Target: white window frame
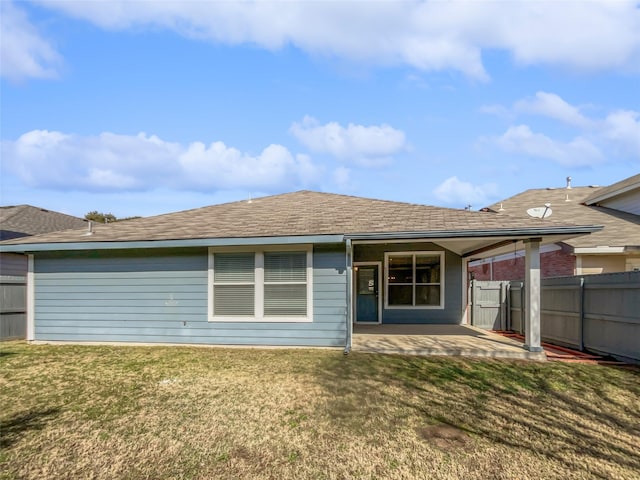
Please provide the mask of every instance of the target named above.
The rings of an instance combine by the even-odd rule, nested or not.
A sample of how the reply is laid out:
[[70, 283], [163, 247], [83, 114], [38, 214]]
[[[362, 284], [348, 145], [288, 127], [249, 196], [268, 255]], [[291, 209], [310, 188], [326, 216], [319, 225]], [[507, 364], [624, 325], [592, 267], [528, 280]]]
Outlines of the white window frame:
[[[208, 322], [238, 322], [297, 323], [313, 321], [313, 246], [308, 244], [300, 244], [298, 245], [282, 245], [258, 247], [210, 247], [208, 253], [208, 291], [207, 295], [208, 301]], [[306, 252], [307, 268], [307, 311], [305, 316], [296, 317], [290, 316], [282, 317], [264, 316], [264, 252]], [[254, 298], [254, 316], [249, 317], [241, 316], [214, 316], [214, 279], [215, 253], [254, 253], [255, 257]]]
[[[425, 310], [443, 310], [445, 307], [445, 256], [444, 251], [395, 251], [391, 252], [385, 252], [384, 257], [384, 267], [385, 271], [384, 280], [385, 283], [384, 288], [385, 293], [384, 304], [385, 309]], [[440, 301], [439, 305], [389, 305], [389, 258], [395, 256], [413, 256], [413, 280], [412, 284], [413, 292], [413, 302], [415, 302], [416, 276], [416, 264], [415, 257], [422, 255], [431, 255], [440, 257]]]

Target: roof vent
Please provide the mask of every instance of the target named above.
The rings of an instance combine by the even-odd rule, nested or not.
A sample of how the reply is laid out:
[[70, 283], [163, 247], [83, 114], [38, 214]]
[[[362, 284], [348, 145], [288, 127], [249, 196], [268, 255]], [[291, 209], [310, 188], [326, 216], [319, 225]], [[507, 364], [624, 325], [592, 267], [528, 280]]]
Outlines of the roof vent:
[[572, 178], [569, 176], [567, 176], [566, 179], [566, 187], [567, 189], [571, 189], [571, 182]]
[[503, 204], [501, 201], [500, 206], [501, 207], [497, 210], [500, 211], [500, 212], [505, 210], [503, 206]]
[[93, 234], [93, 222], [90, 220], [89, 219], [87, 226], [87, 232], [83, 235], [88, 236], [89, 236]]

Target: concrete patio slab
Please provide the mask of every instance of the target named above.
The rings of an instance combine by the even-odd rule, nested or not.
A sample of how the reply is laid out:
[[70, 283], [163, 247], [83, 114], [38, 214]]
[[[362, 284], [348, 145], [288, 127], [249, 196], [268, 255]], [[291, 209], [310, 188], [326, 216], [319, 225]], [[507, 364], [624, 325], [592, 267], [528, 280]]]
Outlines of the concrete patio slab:
[[546, 357], [545, 352], [531, 352], [524, 349], [521, 343], [509, 338], [470, 326], [456, 325], [354, 325], [352, 344], [352, 351], [361, 352], [418, 355], [464, 356], [471, 357], [521, 359], [544, 361]]

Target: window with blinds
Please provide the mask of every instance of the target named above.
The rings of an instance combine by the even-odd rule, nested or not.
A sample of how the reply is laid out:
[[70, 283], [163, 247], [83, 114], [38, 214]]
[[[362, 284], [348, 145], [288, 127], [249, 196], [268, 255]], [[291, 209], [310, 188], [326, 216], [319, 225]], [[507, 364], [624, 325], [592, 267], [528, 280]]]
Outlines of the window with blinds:
[[255, 253], [219, 253], [214, 256], [214, 268], [213, 303], [215, 316], [255, 316]]
[[219, 252], [212, 249], [210, 253], [210, 304], [211, 320], [232, 321], [236, 320], [251, 321], [312, 321], [311, 309], [311, 298], [312, 292], [310, 272], [312, 258], [311, 247], [307, 250], [295, 251], [270, 250], [249, 252]]
[[307, 252], [264, 252], [264, 316], [305, 316], [307, 312]]

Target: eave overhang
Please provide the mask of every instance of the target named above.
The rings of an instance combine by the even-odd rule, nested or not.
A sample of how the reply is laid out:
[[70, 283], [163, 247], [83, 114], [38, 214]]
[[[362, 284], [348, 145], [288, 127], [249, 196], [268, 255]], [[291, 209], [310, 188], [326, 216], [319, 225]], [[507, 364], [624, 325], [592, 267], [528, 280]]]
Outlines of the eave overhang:
[[483, 237], [499, 237], [508, 236], [526, 238], [553, 235], [566, 235], [570, 237], [588, 234], [601, 230], [603, 226], [590, 225], [586, 226], [569, 226], [537, 227], [497, 229], [450, 230], [438, 231], [414, 232], [365, 233], [345, 234], [344, 237], [355, 241], [371, 240], [434, 239], [466, 238]]
[[269, 245], [305, 244], [341, 243], [345, 240], [343, 235], [307, 235], [303, 236], [259, 237], [185, 239], [163, 240], [119, 241], [96, 241], [53, 243], [41, 243], [5, 245], [0, 244], [0, 252], [9, 252], [24, 253], [54, 251], [95, 250], [142, 249], [172, 248], [207, 247], [232, 246]]
[[344, 237], [353, 241], [354, 245], [361, 244], [390, 243], [404, 243], [422, 241], [428, 241], [447, 249], [465, 258], [478, 259], [508, 252], [518, 248], [524, 248], [523, 241], [534, 238], [539, 238], [542, 244], [548, 244], [555, 243], [579, 236], [586, 235], [601, 230], [603, 226], [553, 226], [505, 229], [481, 229], [461, 231], [403, 232], [387, 234], [372, 233], [360, 234], [348, 234]]
[[601, 230], [602, 226], [588, 226], [553, 226], [518, 228], [458, 230], [387, 232], [370, 232], [347, 234], [310, 235], [259, 237], [236, 237], [189, 239], [146, 240], [130, 241], [95, 241], [0, 244], [0, 252], [28, 253], [58, 251], [142, 249], [235, 246], [342, 243], [348, 240], [358, 243], [403, 242], [422, 240], [429, 240], [466, 257], [471, 252], [496, 250], [490, 246], [507, 248], [506, 244], [540, 236], [545, 242], [557, 242], [578, 236], [585, 235]]

